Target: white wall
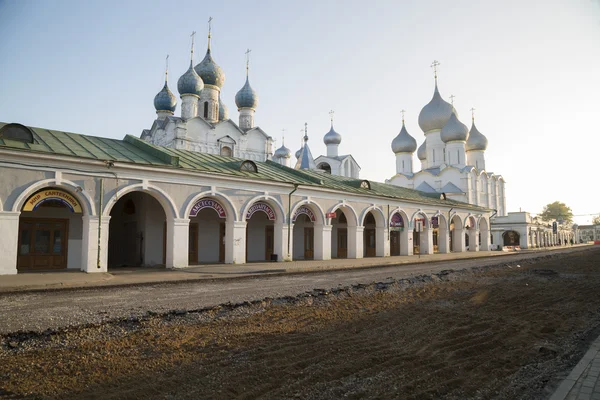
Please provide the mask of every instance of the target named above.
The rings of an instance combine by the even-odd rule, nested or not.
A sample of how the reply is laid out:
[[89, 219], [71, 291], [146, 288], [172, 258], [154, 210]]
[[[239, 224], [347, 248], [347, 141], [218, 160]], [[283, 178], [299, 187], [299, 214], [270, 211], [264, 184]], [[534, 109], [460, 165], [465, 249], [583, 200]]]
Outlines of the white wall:
[[225, 223], [225, 219], [219, 218], [218, 214], [213, 209], [204, 209], [199, 212], [197, 216], [190, 219], [190, 224], [194, 223], [198, 223], [198, 263], [214, 263], [219, 261], [219, 246], [221, 238], [219, 237], [220, 227], [220, 223]]
[[264, 261], [265, 259], [266, 234], [265, 233], [267, 225], [273, 225], [273, 221], [269, 221], [267, 215], [262, 212], [255, 212], [251, 219], [247, 221], [248, 238], [247, 243], [247, 261]]

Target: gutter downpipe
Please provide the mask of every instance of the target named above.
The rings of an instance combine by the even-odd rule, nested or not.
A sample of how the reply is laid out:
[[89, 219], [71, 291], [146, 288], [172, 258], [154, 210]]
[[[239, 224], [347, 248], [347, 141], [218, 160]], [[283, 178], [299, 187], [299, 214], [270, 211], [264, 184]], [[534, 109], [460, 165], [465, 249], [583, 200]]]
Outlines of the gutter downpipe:
[[298, 184], [294, 184], [294, 188], [288, 195], [288, 214], [287, 223], [288, 227], [287, 248], [287, 254], [288, 260], [291, 260], [290, 253], [290, 243], [291, 237], [290, 233], [291, 227], [291, 197], [293, 193], [297, 191], [299, 185]]
[[100, 178], [100, 200], [99, 198], [100, 205], [99, 209], [98, 230], [98, 240], [97, 263], [97, 269], [101, 269], [101, 235], [102, 225], [103, 203], [103, 190], [104, 192], [103, 185], [103, 178]]

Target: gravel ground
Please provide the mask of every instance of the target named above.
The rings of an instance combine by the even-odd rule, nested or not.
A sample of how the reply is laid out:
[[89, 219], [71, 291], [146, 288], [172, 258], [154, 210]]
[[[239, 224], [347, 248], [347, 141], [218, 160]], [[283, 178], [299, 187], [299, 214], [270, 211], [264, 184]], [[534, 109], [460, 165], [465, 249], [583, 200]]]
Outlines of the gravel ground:
[[[302, 280], [281, 289], [282, 296], [257, 297], [219, 305], [198, 306], [203, 284], [184, 286], [184, 293], [195, 293], [188, 306], [172, 309], [155, 296], [163, 291], [179, 291], [180, 285], [111, 289], [111, 302], [122, 290], [124, 299], [138, 299], [134, 308], [123, 305], [115, 312], [105, 303], [106, 314], [99, 317], [92, 306], [71, 312], [76, 301], [103, 298], [104, 291], [95, 290], [23, 294], [6, 296], [24, 303], [31, 298], [38, 307], [46, 296], [50, 310], [63, 310], [67, 315], [53, 329], [54, 320], [42, 331], [7, 330], [0, 338], [0, 398], [100, 398], [104, 399], [291, 398], [320, 399], [340, 398], [477, 399], [544, 399], [577, 362], [591, 341], [600, 333], [600, 249], [591, 249], [518, 259], [462, 270], [446, 270], [405, 278], [395, 278], [389, 270], [358, 276], [369, 271], [360, 271], [346, 283], [326, 286], [331, 281], [319, 276], [286, 278]], [[220, 286], [239, 285], [273, 293], [276, 281], [285, 277], [232, 281]]]

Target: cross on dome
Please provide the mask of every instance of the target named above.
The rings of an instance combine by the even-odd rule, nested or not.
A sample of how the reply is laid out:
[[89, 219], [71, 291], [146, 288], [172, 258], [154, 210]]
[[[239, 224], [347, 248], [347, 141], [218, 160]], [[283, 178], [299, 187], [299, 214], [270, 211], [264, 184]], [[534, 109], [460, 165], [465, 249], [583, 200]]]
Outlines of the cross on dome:
[[431, 65], [431, 69], [432, 67], [434, 71], [434, 77], [436, 84], [437, 82], [437, 66], [441, 65], [440, 64], [439, 61], [435, 60], [434, 60]]

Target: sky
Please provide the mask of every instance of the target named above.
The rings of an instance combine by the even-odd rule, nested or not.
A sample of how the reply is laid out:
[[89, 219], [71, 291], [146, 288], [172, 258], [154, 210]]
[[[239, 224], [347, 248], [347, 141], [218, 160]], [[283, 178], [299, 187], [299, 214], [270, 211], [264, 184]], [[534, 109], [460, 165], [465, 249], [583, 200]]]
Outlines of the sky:
[[[152, 100], [164, 83], [165, 56], [169, 55], [169, 86], [176, 95], [176, 80], [188, 69], [192, 31], [196, 31], [195, 64], [205, 56], [208, 18], [212, 17], [212, 54], [227, 76], [221, 94], [234, 122], [239, 118], [233, 98], [245, 81], [245, 51], [250, 48], [250, 81], [260, 98], [254, 122], [281, 144], [283, 128], [286, 146], [294, 152], [300, 148], [301, 131], [307, 122], [310, 147], [314, 156], [327, 153], [322, 140], [330, 125], [329, 110], [334, 110], [334, 127], [343, 136], [339, 154], [352, 154], [361, 167], [361, 178], [384, 182], [395, 174], [395, 157], [389, 146], [401, 128], [401, 110], [405, 109], [406, 128], [420, 145], [425, 138], [417, 123], [419, 111], [432, 99], [434, 81], [431, 61], [439, 60], [438, 79], [441, 95], [448, 101], [451, 94], [460, 120], [470, 127], [471, 108], [475, 108], [476, 127], [489, 139], [486, 161], [487, 170], [505, 177], [508, 211], [542, 212], [544, 205], [559, 200], [571, 207], [579, 224], [590, 222], [593, 214], [600, 214], [599, 154], [600, 146], [600, 0], [504, 0], [337, 1], [317, 0], [289, 1], [203, 1], [107, 0], [93, 2], [76, 0], [0, 0], [0, 121], [119, 139], [128, 134], [139, 136], [156, 118]], [[416, 171], [421, 165], [414, 154]]]

